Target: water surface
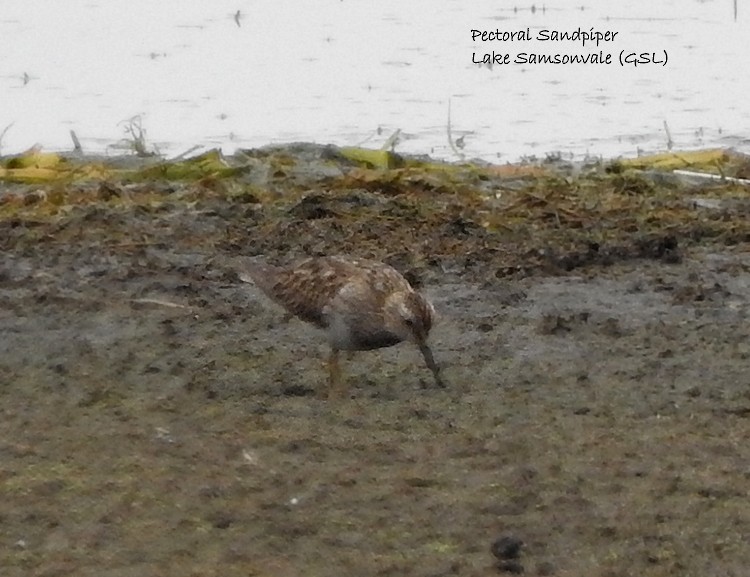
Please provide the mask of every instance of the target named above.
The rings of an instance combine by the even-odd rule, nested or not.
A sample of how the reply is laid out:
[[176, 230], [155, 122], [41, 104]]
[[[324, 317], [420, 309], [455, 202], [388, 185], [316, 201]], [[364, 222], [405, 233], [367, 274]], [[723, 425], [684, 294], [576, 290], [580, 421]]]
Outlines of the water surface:
[[[87, 152], [114, 152], [112, 146], [125, 136], [126, 120], [139, 115], [150, 145], [171, 156], [197, 145], [232, 150], [277, 142], [308, 141], [380, 147], [395, 130], [402, 130], [397, 150], [457, 158], [447, 139], [448, 104], [450, 100], [454, 140], [464, 136], [462, 154], [498, 162], [559, 151], [578, 157], [588, 154], [609, 156], [663, 150], [667, 145], [666, 123], [676, 149], [729, 145], [750, 152], [748, 17], [741, 12], [735, 22], [730, 0], [633, 1], [624, 6], [567, 0], [514, 7], [487, 0], [472, 2], [321, 0], [315, 3], [289, 0], [178, 2], [71, 0], [67, 2], [11, 0], [4, 2], [0, 23], [0, 131], [12, 123], [2, 139], [2, 153], [17, 152], [37, 143], [48, 149], [70, 149], [69, 130], [75, 130]], [[620, 52], [668, 54], [668, 66], [539, 65], [477, 66], [472, 60], [492, 51], [581, 54], [602, 51], [617, 58]], [[569, 42], [472, 42], [470, 30], [574, 30], [578, 28], [618, 31], [615, 41], [596, 48]]]

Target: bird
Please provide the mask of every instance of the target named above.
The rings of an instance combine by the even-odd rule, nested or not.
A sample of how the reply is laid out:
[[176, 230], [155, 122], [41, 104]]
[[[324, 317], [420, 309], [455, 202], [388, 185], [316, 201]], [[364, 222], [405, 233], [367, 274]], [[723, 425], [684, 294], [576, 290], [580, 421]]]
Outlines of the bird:
[[436, 317], [434, 307], [423, 295], [413, 289], [409, 282], [393, 267], [378, 261], [344, 255], [308, 257], [286, 266], [274, 266], [261, 257], [245, 259], [237, 276], [241, 281], [255, 284], [269, 299], [282, 306], [288, 313], [325, 331], [330, 346], [327, 398], [339, 398], [346, 393], [346, 386], [342, 384], [339, 356], [340, 351], [364, 351], [389, 347], [405, 341], [413, 342], [419, 349], [439, 388], [446, 387], [427, 340]]

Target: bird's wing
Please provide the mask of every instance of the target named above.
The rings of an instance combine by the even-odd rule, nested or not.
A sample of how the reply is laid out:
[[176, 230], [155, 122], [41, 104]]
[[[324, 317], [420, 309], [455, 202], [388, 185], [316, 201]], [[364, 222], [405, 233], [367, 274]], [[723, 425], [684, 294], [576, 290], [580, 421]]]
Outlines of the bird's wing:
[[246, 282], [253, 282], [271, 299], [299, 318], [323, 328], [327, 326], [325, 308], [339, 292], [350, 280], [352, 271], [348, 266], [341, 267], [339, 262], [324, 258], [311, 258], [287, 267], [277, 267], [256, 260], [246, 263], [239, 275], [240, 279]]
[[411, 290], [406, 280], [388, 265], [374, 261], [338, 256], [308, 258], [287, 267], [276, 267], [255, 259], [247, 262], [239, 275], [241, 280], [254, 283], [271, 299], [299, 318], [323, 328], [328, 326], [327, 314], [329, 305], [336, 299], [353, 308], [357, 305], [379, 311], [386, 295], [396, 290]]

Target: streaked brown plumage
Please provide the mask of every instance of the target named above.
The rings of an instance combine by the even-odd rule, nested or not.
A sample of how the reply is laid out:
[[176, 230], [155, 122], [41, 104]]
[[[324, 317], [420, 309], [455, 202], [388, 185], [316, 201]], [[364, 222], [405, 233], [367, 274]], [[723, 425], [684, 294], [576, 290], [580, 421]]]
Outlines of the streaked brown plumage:
[[256, 259], [246, 263], [239, 275], [241, 280], [254, 283], [271, 299], [299, 318], [325, 330], [331, 347], [329, 362], [329, 396], [343, 393], [338, 362], [339, 350], [369, 350], [391, 346], [407, 340], [414, 342], [419, 348], [439, 387], [445, 386], [426, 340], [434, 320], [434, 308], [424, 297], [413, 289], [405, 278], [393, 268], [381, 262], [344, 256], [308, 258], [286, 267], [277, 267]]

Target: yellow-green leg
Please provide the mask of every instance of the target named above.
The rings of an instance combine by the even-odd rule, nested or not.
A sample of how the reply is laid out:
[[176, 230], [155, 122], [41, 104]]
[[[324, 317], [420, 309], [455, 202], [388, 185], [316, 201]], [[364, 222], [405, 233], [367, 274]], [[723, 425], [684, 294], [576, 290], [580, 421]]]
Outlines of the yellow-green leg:
[[346, 394], [346, 387], [343, 381], [339, 361], [339, 350], [332, 347], [329, 359], [329, 378], [328, 399], [341, 398]]

